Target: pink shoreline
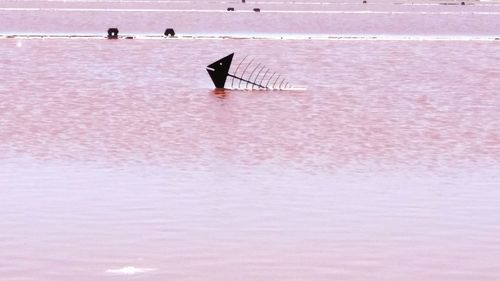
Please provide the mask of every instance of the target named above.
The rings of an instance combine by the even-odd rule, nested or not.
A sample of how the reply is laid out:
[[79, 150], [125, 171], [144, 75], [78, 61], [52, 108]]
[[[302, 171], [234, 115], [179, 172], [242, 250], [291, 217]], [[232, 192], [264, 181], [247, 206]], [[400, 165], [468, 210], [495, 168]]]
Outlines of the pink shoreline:
[[[426, 1], [415, 5], [404, 3], [372, 3], [364, 4], [356, 2], [342, 3], [327, 2], [284, 4], [270, 2], [234, 3], [195, 1], [178, 2], [126, 1], [121, 2], [53, 1], [3, 1], [0, 5], [0, 35], [101, 35], [110, 27], [118, 27], [123, 34], [138, 35], [151, 35], [162, 34], [166, 27], [173, 27], [179, 35], [190, 36], [198, 34], [212, 34], [223, 36], [269, 34], [283, 36], [292, 34], [342, 36], [482, 36], [495, 38], [500, 36], [500, 7], [499, 3], [463, 2], [467, 5], [456, 5], [461, 1], [443, 2]], [[228, 12], [226, 7], [235, 7], [235, 12]], [[254, 6], [261, 9], [260, 13], [253, 12]]]

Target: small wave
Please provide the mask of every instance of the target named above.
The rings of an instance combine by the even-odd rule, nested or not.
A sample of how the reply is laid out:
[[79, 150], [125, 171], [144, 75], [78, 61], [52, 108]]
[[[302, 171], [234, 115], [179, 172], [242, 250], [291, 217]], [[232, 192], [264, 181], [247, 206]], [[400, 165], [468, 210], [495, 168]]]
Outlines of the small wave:
[[139, 268], [132, 266], [126, 266], [126, 267], [115, 269], [108, 269], [104, 272], [108, 274], [121, 275], [132, 275], [136, 274], [152, 272], [158, 270], [155, 268]]

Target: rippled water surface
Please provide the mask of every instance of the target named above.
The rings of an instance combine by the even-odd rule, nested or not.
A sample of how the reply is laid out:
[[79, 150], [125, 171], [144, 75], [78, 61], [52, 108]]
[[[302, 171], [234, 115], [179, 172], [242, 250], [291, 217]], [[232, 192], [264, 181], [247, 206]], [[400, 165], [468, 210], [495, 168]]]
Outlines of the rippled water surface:
[[[128, 280], [499, 280], [500, 240], [500, 46], [498, 42], [253, 40], [166, 40], [0, 39], [0, 279], [9, 281]], [[204, 66], [233, 51], [240, 60], [247, 54], [287, 77], [294, 85], [308, 87], [303, 91], [214, 91]]]

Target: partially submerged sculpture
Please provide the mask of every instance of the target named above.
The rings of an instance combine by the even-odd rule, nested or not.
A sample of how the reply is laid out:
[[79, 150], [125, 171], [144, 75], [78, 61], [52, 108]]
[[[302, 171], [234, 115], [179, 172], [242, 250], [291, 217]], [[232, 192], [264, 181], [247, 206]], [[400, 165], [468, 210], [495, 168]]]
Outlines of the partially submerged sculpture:
[[245, 67], [243, 67], [240, 74], [237, 73], [247, 57], [244, 58], [238, 65], [233, 73], [229, 73], [234, 54], [234, 53], [218, 60], [207, 66], [207, 70], [216, 88], [226, 88], [226, 82], [228, 77], [232, 78], [231, 82], [230, 89], [247, 89], [252, 90], [256, 89], [267, 90], [277, 90], [298, 89], [296, 88], [292, 88], [289, 83], [281, 76], [267, 68], [259, 63], [255, 67], [250, 68], [253, 62], [253, 59], [248, 62]]

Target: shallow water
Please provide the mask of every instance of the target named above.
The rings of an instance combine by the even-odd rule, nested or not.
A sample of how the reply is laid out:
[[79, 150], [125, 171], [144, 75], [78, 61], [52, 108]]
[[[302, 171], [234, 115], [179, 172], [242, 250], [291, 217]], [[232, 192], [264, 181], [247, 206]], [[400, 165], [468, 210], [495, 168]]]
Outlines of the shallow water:
[[[2, 280], [336, 280], [499, 280], [498, 264], [500, 257], [500, 100], [497, 93], [500, 82], [500, 46], [497, 42], [303, 41], [269, 40], [166, 40], [0, 39], [0, 97], [0, 274]], [[235, 50], [235, 61], [249, 55], [286, 76], [294, 85], [307, 87], [306, 91], [214, 91], [204, 66]]]
[[[226, 40], [170, 40], [0, 39], [0, 276], [2, 281], [49, 280], [437, 280], [499, 280], [498, 261], [500, 257], [500, 100], [497, 93], [500, 80], [499, 41], [468, 42], [465, 38], [499, 35], [498, 5], [399, 5], [391, 3], [259, 3], [261, 14], [250, 12], [253, 6], [219, 1], [3, 1], [0, 8], [0, 34], [103, 34], [108, 27], [117, 26], [124, 35], [159, 35], [167, 27], [175, 27], [178, 35], [232, 35], [278, 37], [296, 34], [350, 37], [410, 36], [410, 41]], [[302, 91], [214, 91], [204, 66], [234, 51], [235, 65], [247, 55], [283, 75], [292, 85], [307, 87]], [[235, 13], [224, 12], [229, 3], [237, 8]], [[456, 41], [433, 41], [434, 36]], [[428, 41], [417, 41], [423, 35]]]

